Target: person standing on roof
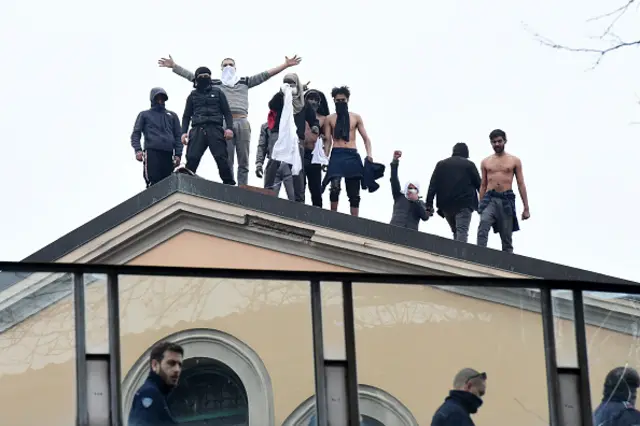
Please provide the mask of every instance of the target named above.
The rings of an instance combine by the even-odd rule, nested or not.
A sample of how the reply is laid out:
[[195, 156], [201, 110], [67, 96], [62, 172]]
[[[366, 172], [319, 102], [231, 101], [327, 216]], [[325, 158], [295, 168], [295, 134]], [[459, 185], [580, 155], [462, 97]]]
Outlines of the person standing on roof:
[[[327, 117], [324, 126], [324, 140], [326, 156], [330, 157], [328, 167], [322, 185], [323, 191], [330, 182], [330, 199], [332, 211], [337, 211], [342, 178], [344, 179], [350, 206], [350, 212], [352, 216], [358, 216], [360, 203], [360, 188], [363, 181], [366, 162], [373, 163], [371, 142], [367, 133], [360, 115], [349, 111], [348, 104], [350, 97], [350, 89], [346, 86], [332, 88], [332, 97], [335, 103], [336, 113]], [[365, 163], [364, 167], [356, 146], [356, 128], [360, 134], [364, 142], [366, 153]]]
[[433, 199], [437, 197], [438, 214], [446, 219], [452, 231], [454, 240], [467, 243], [472, 213], [478, 209], [478, 193], [481, 183], [481, 178], [474, 163], [469, 160], [469, 151], [466, 143], [457, 143], [453, 148], [452, 156], [438, 162], [432, 174], [426, 200], [426, 205], [432, 215], [433, 211]]
[[145, 382], [138, 390], [133, 398], [128, 421], [128, 426], [166, 426], [176, 424], [168, 408], [167, 399], [170, 393], [177, 385], [181, 374], [184, 352], [183, 348], [177, 344], [169, 342], [160, 342], [153, 347], [150, 354], [150, 372]]
[[636, 370], [627, 366], [615, 368], [608, 373], [604, 382], [603, 396], [601, 404], [597, 407], [593, 415], [593, 426], [634, 426], [640, 424], [640, 413], [635, 407], [637, 396], [637, 392], [640, 385], [640, 376]]
[[325, 95], [320, 91], [314, 89], [310, 89], [305, 92], [304, 96], [305, 104], [314, 111], [318, 120], [320, 130], [320, 134], [314, 133], [307, 122], [305, 126], [304, 143], [304, 170], [305, 184], [308, 188], [311, 196], [312, 206], [323, 208], [322, 191], [322, 168], [321, 159], [315, 160], [313, 159], [319, 155], [325, 158], [324, 162], [329, 163], [324, 154], [324, 133], [323, 128], [326, 117], [330, 115], [328, 104]]
[[[191, 172], [195, 174], [204, 153], [208, 147], [218, 166], [220, 176], [224, 184], [231, 185], [236, 185], [228, 160], [228, 156], [225, 139], [229, 141], [233, 136], [233, 118], [225, 95], [218, 86], [211, 86], [211, 71], [205, 67], [201, 67], [196, 70], [195, 88], [187, 98], [182, 125], [182, 143], [188, 146], [186, 155], [187, 159], [186, 168]], [[187, 133], [190, 123], [192, 123], [191, 131]], [[227, 126], [223, 131], [223, 124]]]
[[[305, 103], [304, 96], [304, 88], [297, 74], [293, 73], [284, 75], [283, 84], [291, 87], [293, 100], [292, 105], [293, 120], [295, 124], [295, 133], [294, 137], [298, 146], [302, 168], [299, 174], [293, 176], [293, 182], [296, 202], [305, 203], [305, 174], [303, 158], [304, 158], [304, 144], [306, 127], [308, 126], [312, 134], [319, 135], [320, 131], [320, 124], [315, 111], [311, 105]], [[285, 99], [284, 92], [281, 90], [273, 96], [269, 103], [269, 109], [275, 112], [275, 118], [273, 131], [279, 133], [276, 142], [284, 135], [280, 135], [280, 128]], [[265, 170], [265, 186], [274, 184], [276, 172], [280, 166], [280, 161], [275, 161], [272, 165]]]
[[424, 202], [419, 199], [419, 192], [420, 186], [417, 181], [408, 181], [402, 189], [399, 182], [398, 173], [399, 160], [402, 155], [402, 151], [395, 151], [391, 165], [391, 186], [394, 202], [392, 218], [390, 224], [396, 226], [416, 230], [417, 232], [421, 220], [424, 221], [428, 220], [429, 216]]
[[291, 201], [295, 201], [295, 194], [293, 184], [293, 178], [290, 166], [285, 163], [276, 161], [271, 159], [271, 153], [278, 138], [278, 132], [273, 130], [275, 126], [275, 111], [270, 111], [267, 123], [262, 124], [257, 150], [256, 159], [256, 176], [263, 179], [263, 163], [267, 157], [269, 160], [266, 167], [269, 171], [275, 166], [271, 163], [279, 163], [273, 178], [273, 182], [267, 182], [266, 177], [264, 188], [273, 190], [278, 197], [282, 185], [284, 185], [287, 197]]
[[456, 374], [453, 385], [453, 390], [449, 391], [449, 395], [435, 413], [432, 419], [431, 426], [474, 426], [471, 415], [476, 413], [483, 402], [482, 398], [486, 392], [486, 381], [487, 377], [486, 373], [480, 373], [474, 369], [466, 368]]
[[[302, 59], [295, 54], [292, 58], [286, 57], [284, 63], [271, 69], [249, 77], [239, 77], [236, 72], [236, 64], [232, 58], [225, 58], [221, 64], [222, 78], [212, 80], [213, 86], [219, 86], [226, 96], [234, 119], [234, 137], [227, 141], [229, 163], [233, 172], [236, 152], [238, 157], [237, 181], [239, 185], [247, 185], [248, 181], [251, 132], [248, 116], [249, 103], [248, 96], [248, 90], [259, 85], [288, 68], [299, 64]], [[176, 64], [170, 54], [168, 58], [161, 58], [158, 62], [159, 66], [170, 68], [178, 75], [190, 81], [194, 80], [195, 76], [192, 72]]]
[[[176, 113], [166, 109], [165, 104], [168, 99], [166, 91], [159, 87], [151, 89], [150, 96], [151, 108], [139, 113], [136, 119], [131, 137], [131, 144], [134, 150], [136, 159], [143, 163], [143, 175], [147, 188], [159, 182], [172, 174], [174, 167], [180, 164], [183, 149], [180, 139], [181, 132], [179, 119]], [[142, 134], [144, 137], [144, 150], [141, 145]]]
[[496, 129], [491, 132], [489, 136], [494, 154], [484, 159], [481, 164], [482, 174], [482, 183], [479, 191], [480, 203], [478, 209], [480, 216], [480, 222], [477, 235], [477, 246], [487, 247], [489, 233], [492, 227], [495, 233], [499, 233], [502, 241], [502, 251], [513, 252], [512, 233], [520, 230], [516, 210], [515, 194], [512, 189], [513, 180], [515, 176], [524, 208], [522, 215], [522, 221], [530, 218], [528, 198], [522, 167], [522, 163], [519, 158], [505, 152], [505, 145], [507, 141], [506, 133], [502, 130]]

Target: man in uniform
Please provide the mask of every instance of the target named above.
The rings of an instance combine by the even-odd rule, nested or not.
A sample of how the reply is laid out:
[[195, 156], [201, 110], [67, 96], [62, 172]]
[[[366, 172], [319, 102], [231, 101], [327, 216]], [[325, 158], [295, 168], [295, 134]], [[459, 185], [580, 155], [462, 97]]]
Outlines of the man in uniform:
[[519, 230], [518, 218], [516, 212], [515, 194], [512, 189], [513, 177], [515, 176], [524, 208], [522, 215], [522, 221], [530, 218], [529, 206], [526, 187], [524, 179], [521, 159], [505, 152], [505, 145], [507, 141], [506, 133], [502, 130], [497, 129], [492, 131], [489, 135], [494, 154], [486, 158], [481, 162], [482, 178], [479, 194], [480, 202], [478, 209], [480, 216], [480, 222], [477, 234], [477, 245], [486, 247], [488, 242], [488, 236], [491, 228], [500, 235], [502, 243], [502, 250], [506, 252], [513, 252], [512, 239], [512, 233]]
[[184, 351], [180, 345], [169, 342], [162, 342], [157, 344], [152, 348], [150, 356], [150, 371], [147, 379], [134, 396], [129, 416], [128, 426], [164, 426], [177, 424], [172, 417], [167, 404], [167, 398], [169, 394], [178, 384], [182, 367]]

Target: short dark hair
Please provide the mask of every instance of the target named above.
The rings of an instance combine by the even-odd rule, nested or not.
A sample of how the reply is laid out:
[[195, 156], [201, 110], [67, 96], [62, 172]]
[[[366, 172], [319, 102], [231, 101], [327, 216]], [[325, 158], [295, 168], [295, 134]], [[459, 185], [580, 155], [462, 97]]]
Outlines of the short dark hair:
[[342, 86], [340, 87], [334, 87], [331, 92], [332, 98], [334, 98], [338, 95], [344, 95], [348, 100], [350, 97], [350, 90], [348, 86]]
[[506, 134], [503, 130], [499, 129], [495, 129], [490, 133], [489, 138], [491, 140], [495, 139], [493, 138], [501, 137], [506, 141], [507, 139]]
[[233, 62], [235, 66], [235, 60], [233, 58], [227, 57], [228, 58], [224, 58], [221, 62], [221, 67], [224, 63], [224, 62], [228, 60], [233, 61]]
[[150, 353], [150, 357], [149, 361], [150, 365], [153, 360], [160, 362], [163, 360], [165, 352], [174, 352], [184, 356], [184, 350], [182, 346], [178, 344], [172, 342], [166, 341], [162, 341], [153, 346]]

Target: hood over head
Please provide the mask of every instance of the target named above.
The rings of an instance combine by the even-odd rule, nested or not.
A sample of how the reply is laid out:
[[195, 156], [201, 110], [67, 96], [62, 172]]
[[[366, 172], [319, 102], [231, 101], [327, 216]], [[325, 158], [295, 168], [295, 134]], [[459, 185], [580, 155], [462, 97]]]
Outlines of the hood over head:
[[314, 89], [311, 89], [306, 92], [305, 92], [304, 96], [305, 102], [308, 95], [312, 93], [316, 93], [319, 95], [320, 99], [320, 103], [318, 108], [317, 113], [322, 116], [326, 116], [330, 115], [330, 112], [328, 104], [325, 96], [324, 93], [318, 90]]
[[415, 180], [410, 180], [406, 182], [403, 187], [403, 194], [407, 194], [409, 186], [412, 185], [420, 192], [420, 185], [419, 181]]
[[464, 143], [461, 142], [454, 145], [453, 150], [452, 156], [459, 156], [465, 158], [469, 158], [469, 151], [468, 146]]
[[165, 97], [165, 101], [167, 101], [168, 97], [167, 93], [163, 88], [159, 87], [155, 87], [151, 89], [150, 94], [150, 101], [152, 106], [156, 105], [155, 100], [156, 96], [160, 95], [164, 95]]
[[289, 73], [284, 76], [283, 81], [287, 80], [291, 80], [295, 82], [297, 89], [297, 94], [293, 96], [293, 109], [294, 115], [301, 111], [304, 107], [304, 93], [303, 86], [297, 74], [295, 73]]

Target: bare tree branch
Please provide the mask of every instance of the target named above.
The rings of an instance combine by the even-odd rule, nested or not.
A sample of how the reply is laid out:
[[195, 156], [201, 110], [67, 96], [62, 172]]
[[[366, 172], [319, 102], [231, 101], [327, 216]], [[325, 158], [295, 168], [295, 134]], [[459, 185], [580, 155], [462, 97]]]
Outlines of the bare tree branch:
[[640, 7], [640, 0], [627, 0], [625, 4], [610, 12], [589, 19], [587, 22], [593, 22], [605, 19], [610, 19], [610, 21], [605, 29], [600, 36], [595, 38], [601, 41], [607, 42], [609, 46], [604, 48], [590, 47], [573, 47], [559, 43], [545, 37], [538, 33], [527, 28], [538, 41], [545, 46], [555, 49], [576, 52], [597, 54], [597, 58], [591, 69], [593, 69], [599, 65], [605, 55], [623, 48], [636, 46], [640, 46], [640, 39], [632, 41], [625, 41], [613, 32], [614, 27], [623, 16], [630, 10], [631, 6], [635, 5]]

